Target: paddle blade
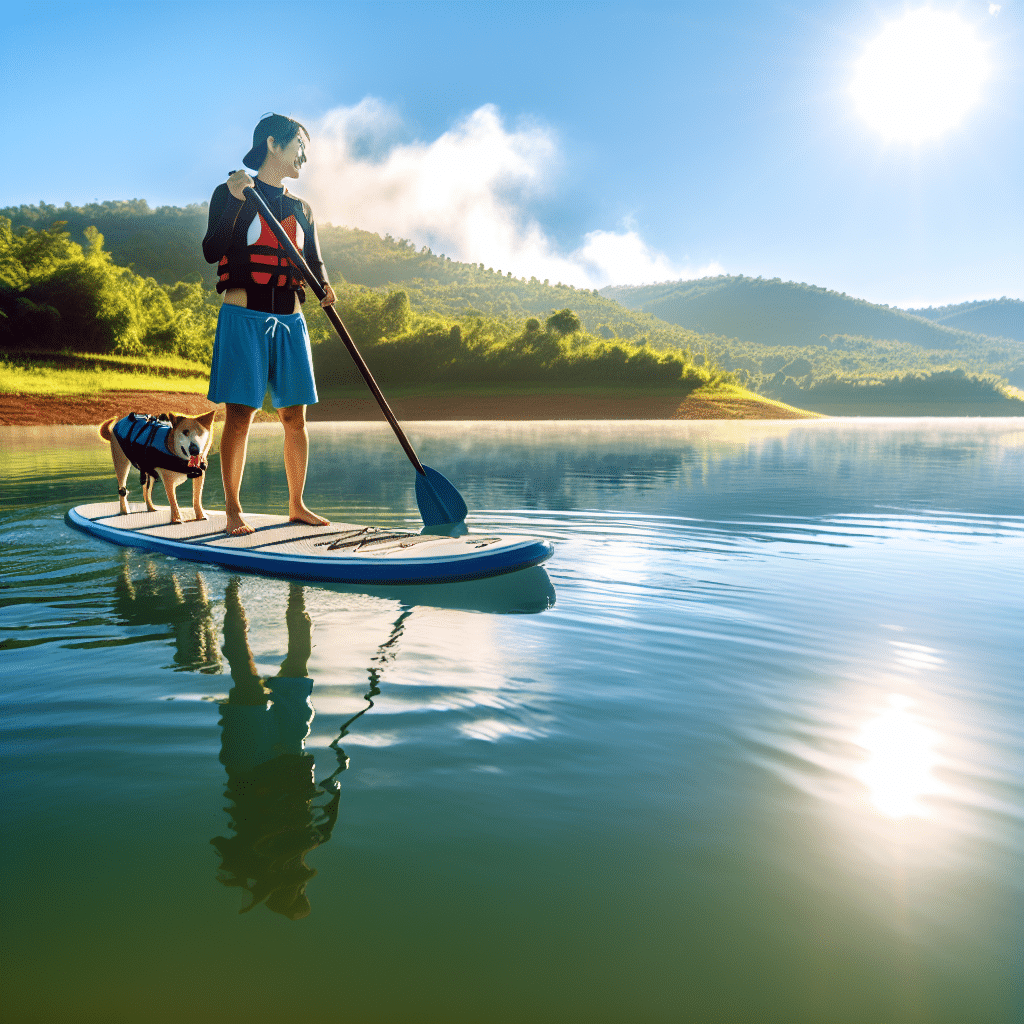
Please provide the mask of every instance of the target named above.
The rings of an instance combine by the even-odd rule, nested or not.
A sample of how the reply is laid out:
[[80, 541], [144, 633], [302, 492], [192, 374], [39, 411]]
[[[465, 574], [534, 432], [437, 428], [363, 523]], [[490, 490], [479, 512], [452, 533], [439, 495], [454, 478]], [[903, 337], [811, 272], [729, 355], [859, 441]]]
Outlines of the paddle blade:
[[453, 485], [442, 475], [429, 467], [424, 466], [424, 474], [416, 473], [416, 498], [421, 515], [426, 526], [461, 523], [467, 514], [467, 504]]

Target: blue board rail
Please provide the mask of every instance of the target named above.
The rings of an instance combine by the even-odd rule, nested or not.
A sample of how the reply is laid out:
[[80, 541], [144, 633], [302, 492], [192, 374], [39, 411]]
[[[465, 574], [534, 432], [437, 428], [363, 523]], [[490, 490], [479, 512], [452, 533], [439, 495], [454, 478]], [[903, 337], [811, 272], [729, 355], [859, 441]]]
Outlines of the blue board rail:
[[66, 513], [67, 524], [92, 536], [122, 546], [139, 548], [181, 559], [223, 566], [231, 569], [292, 579], [351, 584], [425, 584], [481, 579], [539, 565], [553, 554], [553, 544], [537, 537], [466, 533], [460, 536], [334, 523], [320, 527], [291, 523], [286, 516], [251, 514], [245, 516], [256, 532], [235, 538], [224, 531], [224, 512], [207, 511], [207, 519], [171, 524], [167, 507], [150, 512], [141, 504], [130, 507], [129, 515], [121, 515], [117, 501], [76, 506]]

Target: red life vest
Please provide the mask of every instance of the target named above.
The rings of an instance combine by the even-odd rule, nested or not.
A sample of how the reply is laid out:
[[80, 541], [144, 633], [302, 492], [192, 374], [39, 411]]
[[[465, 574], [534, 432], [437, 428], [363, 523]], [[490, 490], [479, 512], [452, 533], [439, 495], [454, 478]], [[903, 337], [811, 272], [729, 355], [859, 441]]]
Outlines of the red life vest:
[[[303, 284], [301, 274], [283, 252], [277, 239], [261, 215], [256, 212], [260, 233], [253, 243], [247, 245], [248, 267], [248, 276], [255, 285], [266, 286], [301, 288]], [[302, 246], [298, 239], [295, 215], [288, 215], [280, 221], [286, 233], [301, 252]], [[224, 254], [219, 263], [219, 280], [227, 283], [234, 276], [229, 265], [228, 255]], [[248, 230], [251, 237], [253, 222]], [[279, 270], [276, 274], [268, 268]], [[231, 280], [231, 286], [236, 286], [236, 282]]]

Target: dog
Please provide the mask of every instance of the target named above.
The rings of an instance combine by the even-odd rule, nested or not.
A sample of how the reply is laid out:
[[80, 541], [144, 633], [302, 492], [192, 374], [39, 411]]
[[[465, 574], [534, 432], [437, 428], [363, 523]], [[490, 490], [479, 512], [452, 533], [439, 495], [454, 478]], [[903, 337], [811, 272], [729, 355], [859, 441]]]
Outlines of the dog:
[[197, 418], [174, 413], [164, 413], [157, 417], [133, 412], [122, 418], [112, 417], [99, 426], [99, 436], [109, 442], [117, 480], [121, 514], [128, 514], [126, 481], [132, 465], [139, 470], [144, 500], [149, 511], [157, 511], [151, 498], [155, 477], [160, 476], [169, 501], [172, 523], [182, 523], [181, 512], [176, 499], [176, 488], [183, 480], [191, 478], [193, 482], [193, 509], [197, 520], [206, 520], [201, 500], [207, 456], [212, 444], [215, 409]]

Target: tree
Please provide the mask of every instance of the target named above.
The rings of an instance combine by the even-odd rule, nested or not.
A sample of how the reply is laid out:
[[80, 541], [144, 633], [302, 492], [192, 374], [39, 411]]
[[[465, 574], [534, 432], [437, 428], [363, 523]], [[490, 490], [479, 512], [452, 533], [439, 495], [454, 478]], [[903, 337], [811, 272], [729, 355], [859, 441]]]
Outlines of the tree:
[[0, 217], [0, 286], [15, 290], [23, 289], [28, 283], [28, 274], [20, 258], [18, 240], [12, 230], [11, 221], [6, 218]]
[[397, 335], [406, 329], [410, 313], [410, 305], [408, 294], [403, 290], [391, 291], [382, 303], [379, 320], [379, 331], [385, 335]]
[[579, 333], [582, 329], [582, 324], [578, 317], [571, 309], [565, 308], [550, 315], [545, 322], [547, 329], [561, 336]]

